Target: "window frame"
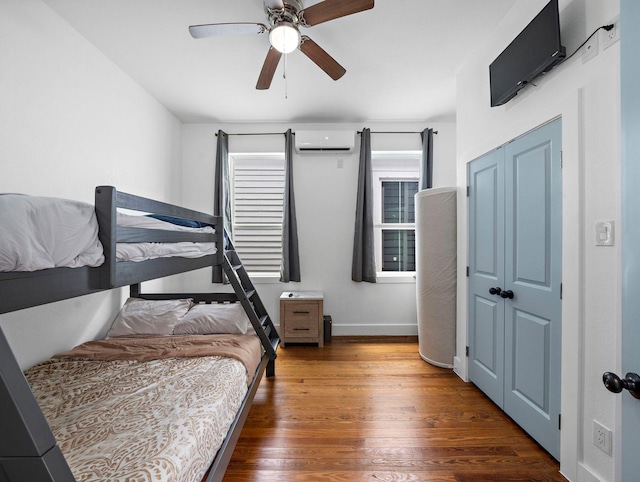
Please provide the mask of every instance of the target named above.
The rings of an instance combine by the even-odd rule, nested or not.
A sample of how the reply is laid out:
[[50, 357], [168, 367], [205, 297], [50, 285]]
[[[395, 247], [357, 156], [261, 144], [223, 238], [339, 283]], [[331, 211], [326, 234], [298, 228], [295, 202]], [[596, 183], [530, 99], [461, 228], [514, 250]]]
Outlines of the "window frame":
[[415, 271], [382, 271], [382, 229], [403, 230], [415, 230], [415, 223], [383, 223], [382, 181], [401, 182], [419, 182], [421, 151], [412, 150], [410, 151], [372, 151], [372, 158], [373, 210], [374, 239], [376, 274], [379, 282], [415, 282]]

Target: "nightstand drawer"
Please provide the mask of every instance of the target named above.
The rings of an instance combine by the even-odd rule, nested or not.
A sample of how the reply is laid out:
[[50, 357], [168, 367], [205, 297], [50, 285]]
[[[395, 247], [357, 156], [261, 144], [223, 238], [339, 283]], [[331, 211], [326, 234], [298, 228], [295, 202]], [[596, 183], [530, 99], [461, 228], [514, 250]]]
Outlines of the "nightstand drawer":
[[319, 312], [319, 306], [317, 302], [309, 303], [291, 302], [285, 304], [284, 315], [288, 323], [307, 322], [317, 323]]
[[285, 337], [290, 338], [303, 337], [305, 338], [312, 337], [316, 338], [319, 335], [317, 319], [309, 320], [297, 320], [293, 321], [288, 318], [285, 328]]

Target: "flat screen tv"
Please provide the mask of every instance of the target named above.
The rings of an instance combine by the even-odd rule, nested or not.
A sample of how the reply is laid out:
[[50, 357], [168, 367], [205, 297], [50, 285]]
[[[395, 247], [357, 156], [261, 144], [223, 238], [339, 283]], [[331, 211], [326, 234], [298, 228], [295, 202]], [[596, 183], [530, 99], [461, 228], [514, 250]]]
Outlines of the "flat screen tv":
[[492, 107], [503, 105], [515, 96], [518, 92], [539, 75], [548, 71], [566, 57], [566, 49], [561, 45], [559, 19], [558, 0], [551, 0], [542, 10], [490, 65], [490, 81], [491, 103]]

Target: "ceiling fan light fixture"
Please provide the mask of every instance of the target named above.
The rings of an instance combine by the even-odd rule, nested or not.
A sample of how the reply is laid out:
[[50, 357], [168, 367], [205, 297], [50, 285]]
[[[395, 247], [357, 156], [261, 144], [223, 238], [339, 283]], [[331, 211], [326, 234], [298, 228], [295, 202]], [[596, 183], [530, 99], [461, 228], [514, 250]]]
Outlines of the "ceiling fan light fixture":
[[299, 47], [301, 39], [301, 36], [297, 28], [292, 23], [286, 22], [280, 22], [272, 28], [269, 34], [269, 39], [270, 43], [275, 49], [284, 54], [291, 53]]

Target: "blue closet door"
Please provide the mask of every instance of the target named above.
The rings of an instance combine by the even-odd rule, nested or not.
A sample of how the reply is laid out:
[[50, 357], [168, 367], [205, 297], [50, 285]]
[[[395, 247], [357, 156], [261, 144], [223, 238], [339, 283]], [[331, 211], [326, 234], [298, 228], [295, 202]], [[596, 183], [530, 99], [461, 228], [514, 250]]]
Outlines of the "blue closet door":
[[559, 428], [561, 369], [561, 241], [562, 219], [561, 178], [561, 121], [557, 119], [505, 145], [505, 289], [513, 291], [513, 299], [505, 298], [505, 381], [504, 410], [551, 454], [558, 459], [560, 454], [560, 432]]
[[[633, 0], [622, 0], [621, 5], [621, 72], [622, 84], [621, 89], [622, 135], [622, 272], [622, 367], [618, 375], [623, 377], [628, 373], [640, 373], [640, 260], [640, 167], [640, 137], [637, 132], [640, 121], [640, 94], [638, 90], [638, 79], [640, 75], [640, 29], [640, 2]], [[622, 397], [622, 440], [620, 449], [622, 461], [622, 482], [631, 482], [637, 480], [640, 473], [640, 458], [637, 451], [640, 446], [640, 401], [625, 391], [617, 396]], [[612, 313], [611, 327], [614, 326]], [[612, 372], [614, 367], [608, 367]]]
[[562, 230], [561, 167], [561, 123], [558, 119], [524, 135], [469, 164], [469, 378], [548, 451], [559, 460], [560, 454], [560, 432], [559, 428], [561, 369], [561, 234]]
[[492, 290], [504, 287], [504, 154], [501, 149], [487, 154], [469, 164], [469, 306], [469, 378], [499, 406], [503, 406], [504, 382], [504, 303], [498, 294], [492, 294]]

